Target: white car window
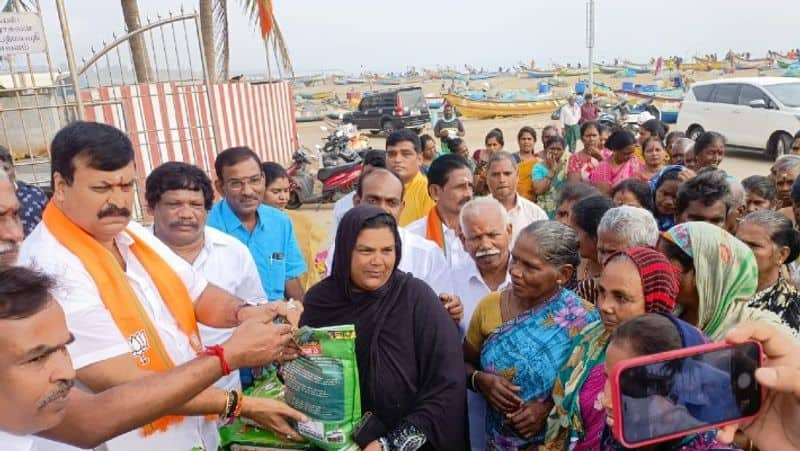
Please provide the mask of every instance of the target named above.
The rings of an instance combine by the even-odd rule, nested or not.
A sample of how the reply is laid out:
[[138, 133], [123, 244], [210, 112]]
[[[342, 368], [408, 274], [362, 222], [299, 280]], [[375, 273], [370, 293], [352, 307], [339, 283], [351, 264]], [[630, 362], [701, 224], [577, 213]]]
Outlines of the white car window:
[[749, 106], [751, 101], [760, 99], [765, 101], [765, 103], [769, 104], [768, 100], [764, 94], [760, 89], [753, 86], [747, 85], [742, 85], [738, 103], [740, 105]]
[[713, 103], [732, 104], [737, 104], [739, 99], [739, 94], [741, 86], [740, 84], [719, 84], [713, 94]]

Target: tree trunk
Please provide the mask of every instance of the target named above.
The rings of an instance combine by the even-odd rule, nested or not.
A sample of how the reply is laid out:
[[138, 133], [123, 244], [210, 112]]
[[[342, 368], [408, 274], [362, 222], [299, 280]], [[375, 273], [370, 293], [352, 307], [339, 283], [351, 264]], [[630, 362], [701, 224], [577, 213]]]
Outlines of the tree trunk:
[[[151, 70], [146, 44], [143, 34], [139, 34], [129, 39], [129, 43], [131, 51], [135, 74], [138, 83], [148, 83], [152, 81], [153, 77]], [[125, 22], [128, 32], [133, 32], [141, 27], [137, 0], [121, 0], [121, 5]]]
[[206, 75], [212, 83], [216, 82], [217, 75], [216, 70], [216, 53], [213, 8], [214, 10], [214, 0], [199, 0], [199, 11], [200, 24], [205, 63]]
[[224, 19], [220, 21], [219, 26], [224, 26], [225, 30], [222, 36], [222, 41], [219, 50], [221, 54], [219, 71], [220, 75], [220, 80], [224, 82], [229, 80], [230, 58], [229, 36], [228, 29], [229, 24], [227, 17], [227, 0], [218, 0], [217, 8], [219, 8]]

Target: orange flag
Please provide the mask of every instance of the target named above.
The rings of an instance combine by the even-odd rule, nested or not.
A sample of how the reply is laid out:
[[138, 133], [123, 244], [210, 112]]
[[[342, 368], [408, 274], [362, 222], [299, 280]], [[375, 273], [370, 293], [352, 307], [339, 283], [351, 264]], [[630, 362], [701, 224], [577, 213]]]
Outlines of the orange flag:
[[258, 0], [258, 7], [259, 21], [262, 39], [266, 39], [267, 35], [271, 32], [273, 26], [272, 13], [272, 4], [271, 0]]

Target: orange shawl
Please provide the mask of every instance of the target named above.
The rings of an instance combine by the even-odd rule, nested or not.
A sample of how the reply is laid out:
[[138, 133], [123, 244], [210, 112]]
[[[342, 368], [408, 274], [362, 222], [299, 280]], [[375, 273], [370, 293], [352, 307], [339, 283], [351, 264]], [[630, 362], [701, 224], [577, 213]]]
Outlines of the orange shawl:
[[434, 206], [429, 211], [427, 217], [426, 234], [426, 238], [437, 244], [442, 250], [446, 250], [446, 245], [445, 245], [443, 229], [444, 226], [438, 214], [436, 207]]
[[[113, 255], [91, 236], [68, 218], [54, 203], [50, 201], [43, 213], [43, 220], [48, 229], [60, 243], [79, 258], [97, 286], [100, 296], [122, 335], [130, 345], [139, 367], [153, 372], [162, 372], [175, 367], [157, 331], [145, 309], [130, 285], [126, 275]], [[184, 283], [165, 261], [155, 251], [129, 230], [126, 231], [135, 240], [130, 249], [147, 271], [172, 315], [196, 352], [202, 349], [192, 301]], [[183, 420], [182, 416], [167, 416], [143, 427], [144, 436], [166, 430], [169, 426]]]

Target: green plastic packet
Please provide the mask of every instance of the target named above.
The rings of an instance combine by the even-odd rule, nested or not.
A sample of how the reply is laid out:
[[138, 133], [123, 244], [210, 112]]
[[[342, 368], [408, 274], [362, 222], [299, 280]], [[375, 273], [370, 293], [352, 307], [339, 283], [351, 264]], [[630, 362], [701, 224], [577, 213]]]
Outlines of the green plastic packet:
[[[236, 420], [233, 424], [221, 427], [219, 431], [220, 435], [220, 449], [228, 451], [268, 451], [291, 450], [308, 450], [313, 446], [309, 443], [297, 443], [283, 440], [271, 431], [262, 429], [246, 419], [241, 418]], [[273, 370], [262, 379], [256, 381], [255, 385], [244, 392], [247, 396], [267, 398], [283, 401], [283, 386]]]
[[295, 334], [295, 341], [303, 349], [303, 354], [300, 358], [286, 363], [281, 367], [280, 372], [285, 386], [284, 390], [285, 400], [288, 405], [305, 414], [310, 420], [297, 424], [297, 430], [313, 444], [326, 451], [359, 450], [358, 446], [353, 442], [352, 433], [361, 416], [360, 386], [355, 351], [355, 329], [353, 325], [343, 325], [323, 328], [301, 328]]

